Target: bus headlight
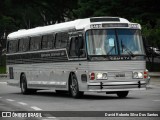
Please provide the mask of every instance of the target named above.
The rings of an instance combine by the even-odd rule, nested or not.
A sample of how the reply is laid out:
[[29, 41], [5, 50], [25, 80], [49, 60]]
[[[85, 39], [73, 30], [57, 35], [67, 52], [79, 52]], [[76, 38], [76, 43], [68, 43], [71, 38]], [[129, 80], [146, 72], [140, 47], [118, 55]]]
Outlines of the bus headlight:
[[98, 79], [102, 79], [102, 73], [97, 73], [96, 78]]
[[143, 72], [133, 72], [133, 79], [143, 79]]
[[96, 76], [97, 79], [107, 79], [107, 73], [97, 73]]

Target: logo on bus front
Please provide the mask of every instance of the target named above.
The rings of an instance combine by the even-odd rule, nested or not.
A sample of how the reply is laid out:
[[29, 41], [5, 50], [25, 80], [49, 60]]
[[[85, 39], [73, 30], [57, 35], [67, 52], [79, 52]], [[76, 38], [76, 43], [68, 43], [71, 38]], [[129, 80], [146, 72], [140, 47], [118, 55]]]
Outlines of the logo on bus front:
[[115, 73], [115, 77], [125, 77], [125, 73]]
[[109, 59], [112, 60], [131, 60], [131, 57], [129, 56], [109, 56]]

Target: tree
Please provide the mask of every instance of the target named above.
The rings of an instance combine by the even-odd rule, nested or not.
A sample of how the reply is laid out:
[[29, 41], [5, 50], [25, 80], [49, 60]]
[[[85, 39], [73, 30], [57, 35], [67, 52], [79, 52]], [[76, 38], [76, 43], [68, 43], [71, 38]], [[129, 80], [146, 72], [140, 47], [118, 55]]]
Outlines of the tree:
[[139, 22], [142, 26], [142, 34], [146, 36], [146, 39], [148, 39], [149, 43], [153, 43], [155, 47], [156, 46], [160, 44], [159, 36], [160, 26], [160, 2], [159, 0], [78, 0], [78, 4], [77, 8], [73, 10], [74, 12], [73, 16], [75, 17], [73, 18], [82, 18], [100, 16], [114, 16], [127, 18], [130, 21], [135, 22]]
[[[72, 18], [73, 8], [75, 8], [77, 5], [77, 0], [33, 0], [0, 0], [0, 39], [4, 39], [3, 42], [5, 43], [7, 36], [10, 33], [16, 31], [20, 29], [28, 29], [40, 26], [48, 25], [57, 23], [62, 22], [63, 22], [67, 19], [71, 19]], [[4, 48], [1, 47], [0, 52], [1, 53]], [[1, 56], [0, 56], [1, 58], [3, 57]]]
[[0, 33], [1, 38], [6, 32], [6, 35], [12, 31], [14, 31], [20, 29], [27, 29], [39, 26], [41, 26], [53, 24], [59, 22], [64, 22], [65, 20], [65, 18], [71, 18], [72, 9], [76, 6], [77, 2], [77, 0], [37, 0], [1, 0], [0, 3], [0, 21], [1, 25], [0, 27], [1, 35]]

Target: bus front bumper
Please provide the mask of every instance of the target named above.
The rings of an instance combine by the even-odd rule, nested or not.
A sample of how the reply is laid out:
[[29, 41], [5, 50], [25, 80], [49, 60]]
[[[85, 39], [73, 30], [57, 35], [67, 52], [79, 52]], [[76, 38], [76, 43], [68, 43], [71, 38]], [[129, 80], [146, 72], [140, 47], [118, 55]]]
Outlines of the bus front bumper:
[[146, 85], [147, 85], [146, 81], [140, 81], [136, 82], [102, 82], [88, 83], [88, 90], [86, 91], [95, 92], [100, 92], [115, 91], [124, 91], [139, 90], [146, 90]]

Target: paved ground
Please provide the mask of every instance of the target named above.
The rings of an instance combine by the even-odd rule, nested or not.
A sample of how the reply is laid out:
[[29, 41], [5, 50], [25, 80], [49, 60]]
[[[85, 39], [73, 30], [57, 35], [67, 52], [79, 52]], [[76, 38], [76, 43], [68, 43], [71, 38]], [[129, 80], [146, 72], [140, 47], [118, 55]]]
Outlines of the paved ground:
[[[156, 63], [160, 63], [160, 56], [156, 57], [154, 59], [155, 64]], [[152, 60], [151, 56], [150, 58], [149, 58], [151, 62]], [[147, 57], [146, 61], [149, 61]]]
[[[24, 95], [20, 94], [20, 89], [15, 87], [9, 86], [5, 83], [6, 79], [1, 79], [0, 86], [0, 111], [35, 111], [33, 112], [41, 111], [39, 112], [48, 111], [65, 111], [60, 114], [64, 114], [68, 111], [160, 111], [160, 78], [158, 77], [154, 77], [155, 78], [152, 78], [149, 87], [148, 85], [148, 90], [144, 91], [136, 91], [130, 92], [129, 96], [128, 97], [124, 99], [120, 99], [115, 95], [107, 95], [103, 93], [85, 93], [84, 97], [80, 99], [74, 99], [67, 95], [69, 94], [63, 94], [59, 95], [55, 93], [53, 92], [55, 91], [39, 91], [37, 94], [33, 95]], [[57, 117], [55, 118], [56, 115], [53, 114], [53, 112], [46, 112], [48, 113], [44, 113], [45, 117], [46, 118], [37, 118], [40, 120], [77, 120], [114, 120], [112, 119], [119, 120], [119, 119], [126, 120], [133, 120], [137, 119], [140, 120], [146, 119], [144, 120], [159, 120], [159, 118], [153, 117], [99, 117]], [[0, 120], [7, 120], [4, 118], [0, 118]], [[25, 120], [29, 118], [24, 118]], [[20, 119], [15, 119], [17, 120], [21, 119], [19, 118]], [[96, 114], [99, 112], [95, 113]], [[67, 113], [70, 114], [72, 113]], [[85, 113], [88, 114], [90, 113]]]

